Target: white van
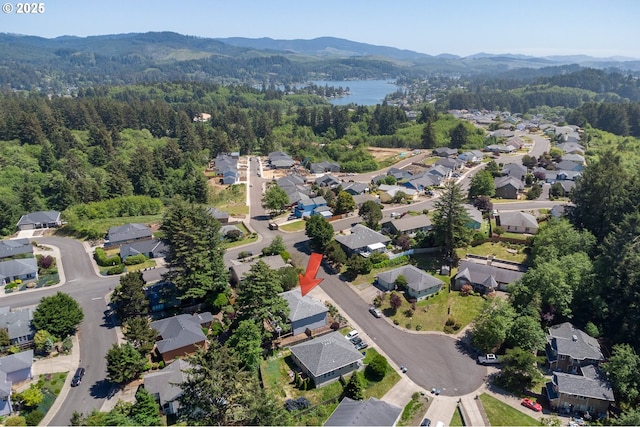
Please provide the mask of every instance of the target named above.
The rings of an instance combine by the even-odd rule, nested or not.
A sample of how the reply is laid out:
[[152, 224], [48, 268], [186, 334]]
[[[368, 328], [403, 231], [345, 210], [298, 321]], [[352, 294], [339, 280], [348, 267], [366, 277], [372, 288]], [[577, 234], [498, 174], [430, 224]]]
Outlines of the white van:
[[445, 427], [445, 424], [441, 421], [437, 421], [437, 422], [435, 426], [436, 427]]
[[353, 330], [346, 334], [345, 338], [351, 340], [349, 339], [355, 338], [359, 334], [357, 330]]

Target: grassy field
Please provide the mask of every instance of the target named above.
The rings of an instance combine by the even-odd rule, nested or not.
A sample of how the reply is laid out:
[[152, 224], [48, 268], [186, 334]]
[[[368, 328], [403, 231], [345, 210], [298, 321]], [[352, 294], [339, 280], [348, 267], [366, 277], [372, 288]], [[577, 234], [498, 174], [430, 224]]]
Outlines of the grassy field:
[[210, 191], [209, 198], [210, 204], [223, 211], [227, 212], [232, 216], [249, 215], [249, 207], [246, 202], [246, 193], [247, 189], [245, 184], [237, 184], [228, 186], [212, 185], [210, 187]]
[[482, 393], [480, 398], [490, 423], [493, 426], [539, 426], [540, 424], [537, 420], [489, 395], [490, 394]]
[[523, 245], [504, 242], [488, 242], [475, 246], [470, 246], [457, 249], [458, 256], [462, 259], [468, 254], [484, 256], [493, 256], [496, 258], [521, 263], [526, 262], [528, 258], [528, 254], [526, 250], [527, 246], [523, 244]]
[[[88, 220], [80, 220], [73, 226], [77, 229], [80, 230], [84, 229], [97, 230], [101, 236], [105, 236], [110, 228], [116, 226], [121, 226], [130, 223], [140, 223], [148, 225], [161, 223], [163, 214], [157, 214], [155, 215], [150, 215], [126, 217], [111, 218]], [[56, 231], [56, 233], [65, 234], [65, 226]], [[75, 236], [78, 237], [85, 237], [83, 236]]]
[[296, 221], [286, 224], [280, 226], [279, 229], [289, 232], [295, 232], [300, 231], [305, 229], [305, 224], [307, 223], [303, 220], [298, 220], [300, 221]]
[[458, 407], [457, 406], [455, 410], [451, 420], [448, 425], [451, 427], [460, 427], [464, 426], [464, 424], [460, 411]]

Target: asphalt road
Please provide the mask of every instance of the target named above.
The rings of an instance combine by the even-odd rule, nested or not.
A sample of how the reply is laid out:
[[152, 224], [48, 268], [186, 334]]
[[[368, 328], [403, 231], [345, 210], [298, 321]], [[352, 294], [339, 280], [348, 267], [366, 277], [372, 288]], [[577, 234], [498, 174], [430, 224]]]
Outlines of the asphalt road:
[[[113, 389], [111, 384], [106, 381], [106, 353], [116, 341], [116, 335], [108, 318], [106, 296], [118, 283], [119, 279], [99, 277], [94, 271], [90, 257], [80, 242], [72, 239], [57, 237], [38, 237], [38, 242], [58, 247], [61, 251], [66, 283], [57, 287], [3, 296], [0, 300], [0, 307], [21, 307], [37, 305], [41, 298], [60, 291], [68, 293], [78, 301], [84, 310], [85, 318], [79, 328], [81, 365], [87, 370], [81, 385], [72, 389], [51, 424], [56, 425], [68, 425], [74, 411], [87, 413], [100, 408]], [[487, 368], [479, 366], [459, 348], [455, 339], [444, 335], [424, 333], [420, 334], [407, 332], [382, 319], [375, 319], [368, 311], [368, 302], [363, 300], [351, 287], [340, 280], [338, 276], [321, 271], [318, 276], [325, 279], [320, 286], [343, 312], [348, 313], [353, 320], [395, 363], [405, 365], [408, 369], [407, 375], [417, 384], [427, 389], [434, 387], [441, 388], [442, 394], [453, 396], [471, 392], [480, 386]], [[261, 206], [261, 199], [267, 180], [258, 176], [258, 161], [254, 156], [250, 161], [250, 226], [262, 237], [254, 244], [228, 250], [225, 255], [225, 260], [236, 259], [239, 251], [250, 251], [257, 253], [271, 242], [274, 236], [281, 235], [286, 245], [306, 262], [308, 255], [307, 239], [303, 232], [291, 233], [269, 230], [267, 214]], [[502, 210], [510, 210], [549, 208], [556, 203], [546, 201], [503, 203], [496, 206]], [[434, 199], [408, 205], [384, 209], [385, 217], [391, 212], [400, 212], [433, 208]], [[360, 217], [355, 216], [331, 223], [336, 231], [345, 229], [360, 221]], [[531, 135], [536, 142], [531, 154], [538, 155], [549, 149], [548, 141], [541, 137]], [[164, 268], [144, 272], [146, 281], [159, 280]], [[372, 177], [384, 171], [378, 171], [374, 173], [355, 176], [354, 181], [369, 182]], [[418, 160], [420, 155], [404, 160], [394, 167], [399, 167]], [[521, 156], [511, 156], [500, 161], [507, 162], [520, 161]], [[469, 176], [460, 180], [463, 185], [468, 185]]]

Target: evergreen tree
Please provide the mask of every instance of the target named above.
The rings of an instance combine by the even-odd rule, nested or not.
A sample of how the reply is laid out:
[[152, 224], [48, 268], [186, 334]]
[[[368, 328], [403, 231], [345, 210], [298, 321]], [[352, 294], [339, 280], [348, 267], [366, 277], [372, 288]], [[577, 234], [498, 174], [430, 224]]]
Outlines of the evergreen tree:
[[168, 266], [169, 270], [164, 276], [165, 280], [172, 281], [182, 294], [180, 298], [193, 298], [200, 301], [224, 291], [228, 288], [228, 271], [224, 265], [223, 257], [224, 252], [219, 235], [220, 224], [207, 211], [204, 207], [188, 204], [182, 201], [177, 201], [166, 212], [161, 227], [165, 234], [164, 238], [169, 247]]
[[451, 142], [450, 147], [459, 149], [468, 143], [469, 132], [467, 128], [463, 122], [461, 122], [453, 128], [450, 134]]
[[227, 344], [235, 350], [242, 364], [243, 368], [249, 371], [256, 372], [259, 366], [263, 352], [262, 347], [262, 337], [264, 329], [262, 325], [258, 326], [254, 319], [247, 319], [240, 322], [238, 326], [233, 332]]
[[77, 301], [67, 294], [58, 291], [55, 295], [43, 297], [33, 313], [33, 317], [32, 324], [36, 330], [45, 330], [54, 336], [61, 339], [74, 334], [78, 325], [84, 320], [84, 314], [80, 306]]
[[132, 344], [125, 343], [121, 345], [114, 344], [105, 357], [107, 361], [107, 378], [111, 381], [120, 384], [125, 384], [140, 377], [141, 373], [145, 371], [146, 361], [144, 357], [136, 350]]
[[111, 297], [111, 301], [115, 307], [116, 314], [122, 323], [126, 323], [131, 319], [141, 316], [146, 316], [149, 312], [149, 303], [143, 289], [146, 283], [141, 272], [137, 271], [135, 272], [130, 272], [120, 277], [120, 284], [115, 288]]
[[440, 198], [435, 204], [435, 211], [433, 219], [433, 229], [437, 239], [442, 245], [445, 258], [455, 258], [455, 253], [454, 249], [468, 242], [471, 235], [470, 229], [466, 225], [470, 220], [467, 212], [464, 208], [465, 197], [463, 195], [461, 187], [453, 181], [447, 181], [444, 185], [444, 189]]
[[432, 121], [428, 120], [425, 125], [422, 132], [421, 137], [421, 147], [425, 149], [432, 149], [437, 146], [437, 142], [435, 133]]
[[151, 328], [149, 319], [145, 317], [132, 317], [123, 325], [123, 334], [127, 341], [133, 345], [135, 349], [139, 351], [144, 356], [145, 356], [152, 351], [158, 336], [158, 332], [152, 328]]
[[359, 210], [358, 215], [363, 218], [367, 227], [376, 230], [379, 228], [379, 222], [382, 218], [382, 210], [379, 204], [372, 200], [368, 200], [362, 204]]
[[305, 234], [309, 237], [311, 249], [316, 252], [323, 253], [332, 240], [334, 234], [334, 230], [332, 226], [325, 218], [320, 215], [313, 215], [306, 221], [305, 228]]
[[363, 400], [364, 398], [365, 381], [364, 376], [361, 372], [357, 371], [352, 374], [350, 379], [345, 388], [345, 396], [350, 398], [354, 400]]

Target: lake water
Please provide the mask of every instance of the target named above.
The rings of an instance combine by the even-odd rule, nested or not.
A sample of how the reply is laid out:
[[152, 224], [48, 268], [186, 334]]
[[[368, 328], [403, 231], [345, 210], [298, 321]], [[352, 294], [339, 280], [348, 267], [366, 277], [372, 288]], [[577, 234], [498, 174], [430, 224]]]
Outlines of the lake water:
[[350, 95], [328, 100], [332, 105], [346, 105], [352, 103], [359, 105], [368, 106], [381, 104], [386, 95], [396, 92], [399, 87], [387, 80], [350, 80], [348, 81], [314, 81], [313, 83], [319, 86], [328, 86], [349, 88]]

